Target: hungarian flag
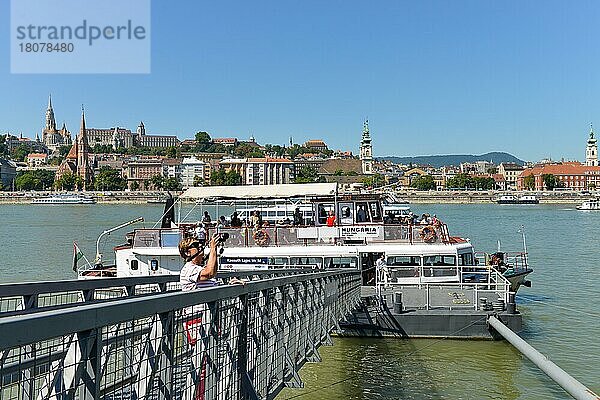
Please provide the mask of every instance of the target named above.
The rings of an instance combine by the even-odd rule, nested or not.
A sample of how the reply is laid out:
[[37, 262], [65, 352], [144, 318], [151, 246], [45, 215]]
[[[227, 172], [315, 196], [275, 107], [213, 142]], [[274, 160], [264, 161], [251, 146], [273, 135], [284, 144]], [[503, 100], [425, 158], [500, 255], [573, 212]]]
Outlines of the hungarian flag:
[[79, 260], [84, 257], [83, 253], [81, 251], [78, 246], [76, 242], [74, 242], [73, 245], [74, 246], [73, 253], [73, 271], [77, 271], [77, 265]]

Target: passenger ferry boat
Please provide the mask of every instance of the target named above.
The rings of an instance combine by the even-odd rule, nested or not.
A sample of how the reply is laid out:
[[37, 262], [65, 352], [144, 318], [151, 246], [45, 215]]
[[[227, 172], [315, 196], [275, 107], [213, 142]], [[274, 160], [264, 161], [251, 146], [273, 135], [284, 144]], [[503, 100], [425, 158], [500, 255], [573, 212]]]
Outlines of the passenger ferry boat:
[[496, 199], [496, 203], [501, 204], [539, 204], [539, 201], [536, 196], [532, 195], [523, 195], [518, 197], [511, 195], [502, 195]]
[[596, 211], [600, 210], [600, 199], [596, 198], [594, 199], [586, 200], [576, 207], [578, 210], [587, 211]]
[[33, 199], [31, 204], [53, 204], [57, 205], [80, 204], [95, 204], [96, 202], [95, 198], [76, 194], [60, 194], [47, 197]]
[[[482, 282], [487, 285], [504, 285], [506, 292], [518, 290], [519, 286], [526, 283], [525, 278], [532, 271], [528, 266], [526, 253], [502, 253], [502, 257], [476, 254], [469, 240], [450, 235], [447, 226], [439, 220], [423, 225], [386, 223], [380, 195], [367, 194], [338, 194], [336, 184], [320, 184], [235, 187], [197, 187], [188, 189], [179, 199], [206, 198], [228, 200], [244, 197], [250, 200], [281, 199], [286, 192], [290, 199], [308, 198], [315, 219], [313, 224], [300, 226], [282, 225], [231, 227], [208, 227], [208, 233], [227, 233], [229, 237], [220, 249], [219, 268], [225, 270], [284, 268], [354, 268], [361, 270], [363, 286], [384, 282], [391, 285], [425, 285], [435, 283], [465, 283]], [[183, 222], [173, 226], [175, 212], [173, 202], [168, 200], [160, 229], [136, 229], [127, 235], [127, 243], [115, 248], [115, 265], [103, 265], [98, 239], [96, 265], [78, 270], [80, 278], [107, 276], [123, 277], [168, 274], [179, 274], [183, 263], [177, 248], [179, 241], [184, 237], [193, 235], [195, 224]], [[376, 276], [376, 262], [383, 255], [387, 266], [386, 279]], [[326, 220], [330, 210], [336, 214], [335, 226], [327, 226]], [[137, 221], [132, 221], [105, 232], [101, 236]]]

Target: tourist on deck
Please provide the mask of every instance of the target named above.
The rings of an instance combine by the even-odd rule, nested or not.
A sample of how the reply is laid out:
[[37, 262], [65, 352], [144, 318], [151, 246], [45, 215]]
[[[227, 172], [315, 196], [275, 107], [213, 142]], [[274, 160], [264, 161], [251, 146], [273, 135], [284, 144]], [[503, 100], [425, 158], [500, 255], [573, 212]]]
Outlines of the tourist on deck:
[[211, 219], [210, 215], [208, 211], [204, 211], [203, 218], [202, 217], [202, 222], [206, 224], [210, 224], [212, 220]]
[[257, 210], [255, 210], [250, 218], [250, 225], [256, 229], [260, 229], [262, 226], [262, 217], [259, 211]]
[[226, 219], [224, 215], [220, 216], [217, 225], [217, 227], [222, 228], [226, 227], [227, 225]]
[[296, 207], [296, 208], [293, 215], [293, 225], [296, 226], [304, 225], [303, 216], [302, 218], [302, 213], [298, 207]]
[[376, 264], [376, 269], [378, 277], [377, 282], [379, 283], [383, 283], [385, 287], [389, 287], [388, 278], [388, 269], [387, 264], [385, 258], [385, 254], [381, 254], [381, 256], [377, 259]]
[[199, 220], [196, 225], [195, 232], [195, 236], [198, 240], [204, 247], [206, 240], [206, 236], [207, 232], [205, 228], [203, 223]]
[[329, 227], [333, 227], [335, 225], [335, 221], [336, 219], [334, 211], [329, 211], [329, 214], [326, 221], [326, 225]]
[[231, 227], [240, 227], [242, 226], [242, 222], [239, 217], [237, 211], [236, 211], [232, 214], [231, 219]]
[[363, 205], [359, 205], [359, 208], [356, 215], [356, 222], [358, 223], [363, 222], [367, 222], [367, 217], [366, 212]]

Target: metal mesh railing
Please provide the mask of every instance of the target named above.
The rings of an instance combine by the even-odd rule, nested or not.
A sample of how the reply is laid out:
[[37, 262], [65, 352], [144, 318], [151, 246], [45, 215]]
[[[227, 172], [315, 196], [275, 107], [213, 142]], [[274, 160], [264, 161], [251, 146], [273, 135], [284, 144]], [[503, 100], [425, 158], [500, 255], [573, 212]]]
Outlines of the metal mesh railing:
[[285, 386], [301, 385], [297, 370], [306, 362], [319, 360], [318, 347], [329, 340], [329, 333], [337, 324], [360, 300], [360, 273], [354, 270], [338, 270], [313, 273], [297, 273], [249, 282], [245, 285], [226, 285], [188, 292], [168, 292], [95, 303], [87, 303], [68, 308], [0, 318], [0, 400], [17, 400], [29, 398], [128, 399], [225, 399], [272, 398]]

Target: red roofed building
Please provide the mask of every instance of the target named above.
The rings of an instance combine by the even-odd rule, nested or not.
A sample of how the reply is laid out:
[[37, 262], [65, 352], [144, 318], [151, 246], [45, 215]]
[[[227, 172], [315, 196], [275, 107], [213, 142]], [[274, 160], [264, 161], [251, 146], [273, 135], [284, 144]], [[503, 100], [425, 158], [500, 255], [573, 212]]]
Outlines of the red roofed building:
[[48, 155], [44, 153], [29, 153], [27, 157], [27, 164], [30, 166], [37, 166], [44, 165], [46, 164], [48, 159]]
[[561, 181], [565, 188], [569, 188], [575, 190], [586, 190], [592, 187], [600, 188], [600, 166], [587, 166], [577, 162], [566, 162], [554, 164], [543, 164], [528, 168], [523, 171], [518, 178], [517, 183], [518, 190], [524, 190], [524, 178], [533, 174], [535, 182], [535, 190], [545, 190], [542, 175], [551, 174], [555, 176], [560, 183]]

